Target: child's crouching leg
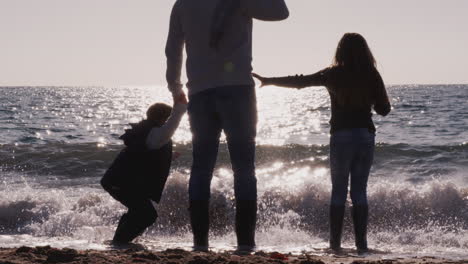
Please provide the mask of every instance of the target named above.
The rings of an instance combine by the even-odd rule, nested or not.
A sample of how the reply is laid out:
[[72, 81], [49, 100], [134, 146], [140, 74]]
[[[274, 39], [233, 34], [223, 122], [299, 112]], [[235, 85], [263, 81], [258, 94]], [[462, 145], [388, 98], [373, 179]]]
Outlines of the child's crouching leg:
[[139, 203], [135, 203], [135, 207], [130, 207], [127, 213], [122, 216], [120, 220], [113, 239], [113, 243], [120, 244], [124, 244], [129, 243], [144, 232], [144, 231], [156, 221], [158, 215], [150, 200], [145, 199], [140, 201]]

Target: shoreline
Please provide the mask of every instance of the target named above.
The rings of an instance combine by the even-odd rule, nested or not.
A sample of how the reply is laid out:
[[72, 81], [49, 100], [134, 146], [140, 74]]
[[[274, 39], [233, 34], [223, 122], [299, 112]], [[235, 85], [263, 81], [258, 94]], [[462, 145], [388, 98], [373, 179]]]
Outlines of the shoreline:
[[392, 257], [386, 258], [380, 254], [372, 255], [360, 256], [348, 254], [344, 255], [335, 255], [327, 254], [321, 255], [303, 254], [297, 255], [258, 251], [251, 255], [239, 255], [232, 252], [192, 252], [181, 249], [169, 249], [162, 251], [151, 251], [143, 249], [139, 247], [124, 249], [101, 250], [78, 250], [67, 248], [59, 249], [48, 246], [38, 247], [28, 247], [25, 246], [17, 248], [0, 248], [0, 264], [57, 263], [80, 264], [109, 264], [120, 263], [124, 264], [135, 263], [156, 263], [179, 264], [185, 263], [196, 264], [239, 264], [243, 263], [252, 264], [275, 263], [308, 264], [326, 264], [330, 263], [353, 264], [400, 264], [413, 263], [418, 264], [441, 263], [461, 264], [468, 263], [468, 259], [459, 260], [455, 260], [433, 257]]

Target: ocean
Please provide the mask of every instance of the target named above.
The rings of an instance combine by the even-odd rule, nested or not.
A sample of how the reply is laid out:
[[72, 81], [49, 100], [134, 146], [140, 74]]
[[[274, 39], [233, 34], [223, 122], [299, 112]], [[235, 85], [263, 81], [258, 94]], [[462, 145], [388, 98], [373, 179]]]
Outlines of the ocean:
[[[164, 87], [0, 87], [0, 247], [33, 246], [47, 245], [83, 249], [108, 249], [107, 241], [111, 239], [118, 220], [126, 209], [101, 189], [98, 181], [123, 146], [118, 138], [130, 122], [141, 121], [148, 106], [155, 102], [171, 103], [171, 96]], [[393, 109], [387, 117], [373, 116], [377, 129], [375, 159], [368, 185], [370, 209], [369, 246], [388, 255], [404, 256], [425, 255], [458, 258], [468, 258], [468, 85], [396, 85], [388, 87]], [[256, 170], [258, 181], [259, 206], [257, 241], [259, 250], [299, 253], [306, 252], [320, 254], [328, 245], [328, 209], [331, 185], [328, 162], [330, 103], [325, 89], [320, 87], [295, 90], [273, 87], [257, 89], [259, 115]], [[189, 226], [187, 188], [191, 162], [191, 137], [187, 116], [185, 116], [173, 139], [175, 150], [182, 155], [174, 162], [169, 180], [158, 208], [159, 220], [137, 241], [150, 249], [159, 250], [176, 247], [190, 249], [192, 238]], [[233, 250], [236, 243], [233, 231], [234, 215], [233, 181], [226, 144], [223, 139], [212, 184], [211, 212], [212, 216], [210, 241], [214, 251]], [[351, 220], [347, 209], [344, 231], [344, 246], [352, 249], [354, 242]]]

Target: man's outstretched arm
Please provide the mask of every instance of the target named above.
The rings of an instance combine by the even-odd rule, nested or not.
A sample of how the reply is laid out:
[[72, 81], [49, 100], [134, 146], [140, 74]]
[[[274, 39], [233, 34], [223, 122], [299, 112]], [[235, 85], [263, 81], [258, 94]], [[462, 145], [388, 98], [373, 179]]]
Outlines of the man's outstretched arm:
[[266, 21], [277, 21], [286, 19], [289, 15], [289, 11], [286, 4], [284, 0], [241, 0], [241, 7], [246, 14], [247, 15], [253, 18]]
[[183, 93], [182, 88], [183, 86], [181, 82], [181, 75], [183, 56], [184, 40], [184, 36], [178, 10], [179, 6], [178, 0], [174, 5], [171, 15], [170, 19], [169, 32], [167, 40], [166, 47], [165, 51], [167, 59], [167, 65], [166, 78], [168, 85], [169, 89], [175, 99], [179, 94]]

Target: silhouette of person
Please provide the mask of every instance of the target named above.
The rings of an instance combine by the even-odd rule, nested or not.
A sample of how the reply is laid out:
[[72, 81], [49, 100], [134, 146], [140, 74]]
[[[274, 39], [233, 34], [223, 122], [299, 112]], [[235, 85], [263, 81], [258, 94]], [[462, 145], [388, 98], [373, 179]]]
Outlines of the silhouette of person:
[[174, 102], [174, 108], [162, 103], [155, 103], [147, 109], [147, 118], [130, 126], [120, 138], [124, 141], [125, 146], [108, 169], [101, 180], [102, 187], [115, 199], [128, 208], [128, 212], [121, 216], [112, 241], [114, 245], [124, 245], [129, 243], [142, 233], [156, 221], [158, 215], [153, 203], [159, 203], [167, 179], [169, 175], [172, 157], [172, 142], [171, 138], [178, 126], [187, 106], [186, 96], [180, 95]]
[[290, 15], [284, 0], [207, 0], [201, 1], [177, 0], [171, 13], [169, 33], [166, 46], [167, 66], [166, 75], [169, 89], [175, 97], [182, 93], [181, 73], [184, 45], [187, 53], [186, 67], [188, 80], [187, 84], [189, 99], [188, 112], [192, 135], [193, 159], [189, 184], [189, 205], [191, 225], [194, 237], [194, 251], [208, 251], [209, 211], [210, 185], [217, 156], [220, 134], [223, 130], [227, 140], [234, 177], [234, 189], [236, 201], [236, 229], [238, 249], [252, 251], [255, 247], [255, 232], [257, 205], [257, 194], [255, 170], [255, 143], [257, 118], [255, 84], [251, 75], [252, 69], [252, 33], [253, 19], [276, 21], [285, 19]]
[[353, 205], [352, 214], [354, 225], [356, 247], [360, 254], [368, 251], [366, 231], [368, 218], [367, 182], [374, 155], [375, 129], [372, 119], [372, 108], [379, 114], [385, 116], [390, 112], [391, 107], [383, 81], [376, 67], [376, 63], [366, 41], [359, 33], [346, 33], [339, 42], [333, 64], [329, 67], [314, 74], [274, 78], [266, 78], [256, 74], [252, 74], [261, 81], [262, 85], [274, 85], [299, 89], [311, 86], [326, 86], [331, 99], [331, 117], [330, 160], [332, 187], [332, 193], [330, 209], [330, 249], [337, 251], [341, 250], [341, 237], [349, 177], [351, 175], [351, 197]]

